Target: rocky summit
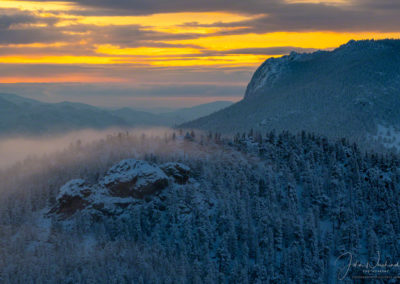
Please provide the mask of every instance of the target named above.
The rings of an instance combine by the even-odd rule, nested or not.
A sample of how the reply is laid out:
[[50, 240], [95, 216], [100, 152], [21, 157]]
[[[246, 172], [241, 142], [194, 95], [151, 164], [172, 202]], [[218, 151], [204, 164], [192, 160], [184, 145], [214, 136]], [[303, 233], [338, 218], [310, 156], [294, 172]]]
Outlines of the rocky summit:
[[107, 215], [118, 215], [122, 213], [123, 209], [133, 204], [138, 200], [161, 191], [166, 188], [171, 184], [177, 184], [182, 185], [189, 182], [190, 172], [190, 168], [182, 163], [172, 162], [166, 163], [159, 166], [144, 161], [132, 159], [125, 159], [116, 164], [109, 169], [103, 178], [100, 179], [98, 183], [90, 185], [87, 181], [80, 179], [71, 180], [61, 187], [58, 195], [56, 199], [56, 205], [50, 210], [49, 214], [57, 214], [62, 219], [68, 218], [78, 211], [85, 211], [91, 213]]

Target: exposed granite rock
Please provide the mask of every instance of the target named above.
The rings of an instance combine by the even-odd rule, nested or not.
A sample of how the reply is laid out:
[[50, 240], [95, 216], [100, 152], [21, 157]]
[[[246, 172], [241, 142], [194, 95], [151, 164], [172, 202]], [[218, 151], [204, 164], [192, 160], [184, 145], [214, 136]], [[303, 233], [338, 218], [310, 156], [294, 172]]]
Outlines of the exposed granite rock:
[[88, 197], [92, 194], [91, 188], [87, 185], [85, 181], [81, 179], [75, 179], [68, 182], [63, 186], [61, 187], [60, 192], [56, 199], [57, 205], [51, 209], [50, 213], [55, 213], [65, 216], [63, 217], [68, 217], [74, 214], [76, 211], [84, 209], [89, 203]]
[[168, 177], [158, 166], [154, 166], [144, 161], [140, 161], [132, 159], [128, 159], [122, 161], [110, 168], [106, 175], [100, 183], [100, 184], [109, 189], [112, 196], [125, 197], [131, 196], [134, 197], [141, 198], [147, 195], [163, 189], [168, 186]]
[[174, 162], [170, 162], [164, 164], [160, 166], [163, 171], [169, 176], [173, 177], [174, 181], [179, 184], [183, 184], [187, 183], [189, 179], [190, 169], [189, 167], [181, 163]]
[[179, 185], [186, 184], [189, 180], [190, 168], [183, 164], [173, 162], [164, 164], [160, 166], [154, 165], [147, 162], [133, 159], [127, 159], [121, 161], [110, 168], [102, 179], [97, 184], [89, 185], [84, 179], [75, 179], [68, 182], [60, 188], [60, 192], [56, 199], [56, 205], [49, 212], [49, 214], [57, 214], [61, 219], [65, 219], [80, 211], [87, 212], [94, 216], [104, 215], [109, 216], [113, 216], [122, 214], [126, 208], [136, 203], [143, 198], [154, 194], [168, 187], [170, 179], [172, 186], [174, 183]]

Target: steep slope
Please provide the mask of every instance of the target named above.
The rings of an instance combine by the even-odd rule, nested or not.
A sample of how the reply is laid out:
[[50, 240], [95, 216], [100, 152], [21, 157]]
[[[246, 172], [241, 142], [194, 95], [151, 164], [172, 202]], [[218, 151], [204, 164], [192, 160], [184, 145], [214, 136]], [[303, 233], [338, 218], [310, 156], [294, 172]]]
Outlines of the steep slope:
[[378, 126], [399, 128], [400, 121], [400, 40], [368, 40], [366, 41], [352, 41], [332, 51], [319, 51], [312, 53], [299, 54], [294, 52], [287, 56], [269, 59], [262, 64], [254, 74], [248, 86], [243, 100], [226, 109], [211, 115], [183, 125], [183, 127], [206, 129], [229, 132], [251, 129], [268, 130], [274, 129], [295, 131], [304, 130], [320, 133], [332, 137], [348, 137], [361, 141], [367, 136], [376, 135]]

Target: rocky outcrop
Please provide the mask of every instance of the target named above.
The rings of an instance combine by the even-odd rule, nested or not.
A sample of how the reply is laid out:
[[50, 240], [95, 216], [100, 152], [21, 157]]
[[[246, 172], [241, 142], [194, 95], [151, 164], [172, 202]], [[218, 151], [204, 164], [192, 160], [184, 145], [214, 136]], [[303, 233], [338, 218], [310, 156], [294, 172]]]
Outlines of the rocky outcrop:
[[110, 168], [106, 175], [100, 183], [101, 185], [110, 190], [110, 194], [113, 196], [126, 197], [130, 196], [138, 198], [141, 198], [147, 195], [163, 189], [168, 185], [168, 176], [157, 166], [153, 166], [146, 162], [132, 159], [128, 159], [122, 161]]
[[55, 214], [64, 220], [79, 211], [88, 212], [93, 215], [118, 215], [122, 213], [124, 209], [138, 201], [138, 200], [163, 190], [170, 185], [176, 184], [183, 185], [189, 181], [190, 168], [182, 163], [173, 162], [164, 164], [160, 166], [151, 164], [145, 161], [130, 159], [125, 159], [110, 168], [102, 179], [96, 184], [90, 186], [84, 179], [75, 179], [68, 182], [60, 188], [60, 191], [56, 199], [56, 205], [49, 212], [49, 214]]
[[185, 184], [189, 179], [190, 168], [187, 166], [181, 163], [173, 162], [169, 162], [171, 163], [166, 163], [162, 165], [161, 164], [161, 169], [169, 176], [173, 178], [176, 183], [181, 184]]
[[56, 206], [51, 209], [50, 213], [55, 213], [60, 214], [64, 216], [69, 216], [75, 213], [76, 211], [84, 209], [89, 203], [88, 197], [92, 194], [91, 188], [87, 185], [85, 181], [81, 179], [76, 179], [68, 182], [63, 186], [61, 187], [60, 192], [56, 199], [57, 201]]

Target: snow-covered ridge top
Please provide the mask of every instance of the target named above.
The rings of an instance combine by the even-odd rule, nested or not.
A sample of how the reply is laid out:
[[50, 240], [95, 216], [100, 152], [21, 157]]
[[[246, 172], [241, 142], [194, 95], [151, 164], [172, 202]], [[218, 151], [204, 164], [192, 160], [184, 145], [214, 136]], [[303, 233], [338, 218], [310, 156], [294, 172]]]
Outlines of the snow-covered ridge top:
[[245, 98], [250, 94], [267, 85], [272, 87], [277, 80], [288, 70], [288, 63], [294, 61], [301, 61], [306, 60], [310, 57], [310, 53], [298, 53], [294, 51], [287, 55], [277, 58], [273, 57], [268, 59], [257, 69], [252, 78], [246, 89]]
[[[361, 40], [357, 41], [355, 40], [351, 40], [345, 44], [342, 45], [338, 48], [335, 50], [346, 49], [352, 48], [350, 49], [359, 48], [383, 48], [387, 46], [386, 43], [385, 45], [385, 40], [377, 40], [371, 39], [373, 40]], [[386, 42], [388, 42], [391, 40], [387, 40]]]
[[275, 86], [277, 82], [286, 72], [290, 71], [290, 62], [303, 62], [315, 59], [322, 54], [327, 54], [336, 55], [342, 54], [344, 55], [358, 53], [362, 54], [361, 51], [370, 50], [378, 50], [388, 48], [393, 48], [400, 51], [400, 40], [392, 40], [389, 39], [385, 40], [364, 40], [358, 41], [352, 40], [331, 51], [321, 51], [321, 50], [310, 53], [303, 53], [291, 52], [290, 55], [286, 55], [281, 57], [267, 59], [256, 71], [247, 87], [244, 98], [252, 97], [251, 96], [261, 89], [266, 88], [271, 88]]

